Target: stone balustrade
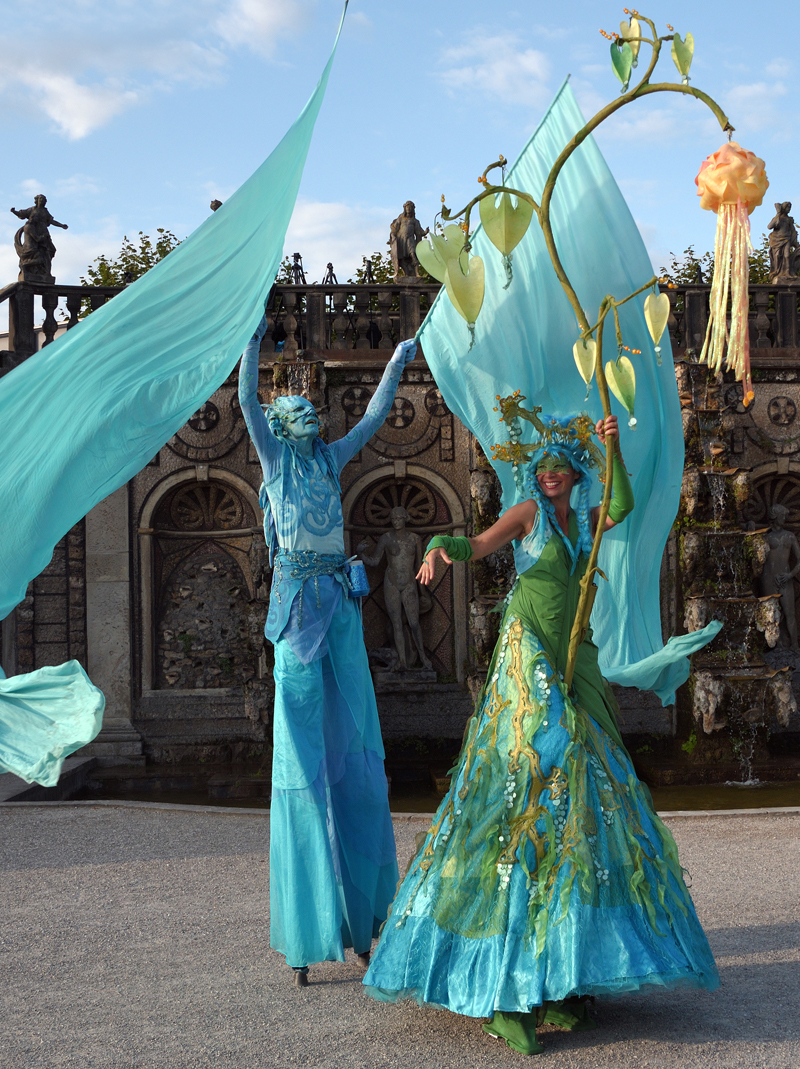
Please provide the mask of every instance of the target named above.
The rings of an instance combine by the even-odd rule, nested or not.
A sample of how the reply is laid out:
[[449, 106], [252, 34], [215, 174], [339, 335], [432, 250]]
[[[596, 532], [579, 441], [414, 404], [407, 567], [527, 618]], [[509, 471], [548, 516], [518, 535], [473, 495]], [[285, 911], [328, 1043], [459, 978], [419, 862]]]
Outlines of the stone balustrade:
[[[99, 308], [108, 299], [121, 292], [124, 287], [95, 287], [18, 281], [0, 290], [0, 303], [7, 300], [9, 304], [9, 324], [8, 351], [12, 359], [9, 363], [14, 367], [39, 349], [38, 329], [44, 333], [43, 347], [53, 341], [59, 328], [65, 324], [56, 321], [55, 314], [61, 300], [65, 302], [69, 317], [65, 327], [69, 330], [77, 324], [83, 301], [88, 299], [92, 310]], [[35, 299], [38, 295], [41, 299], [44, 317], [41, 328], [34, 327]]]
[[[750, 285], [749, 333], [752, 357], [757, 364], [759, 358], [797, 360], [800, 343], [800, 280], [794, 283]], [[675, 359], [696, 359], [701, 352], [708, 324], [710, 283], [679, 284], [675, 288], [660, 287], [670, 298], [671, 311], [668, 326]]]
[[399, 341], [414, 337], [440, 288], [438, 283], [432, 284], [408, 281], [395, 284], [276, 285], [267, 304], [268, 329], [261, 347], [261, 352], [270, 353], [283, 341], [283, 353], [293, 357], [298, 351], [355, 350], [392, 350]]

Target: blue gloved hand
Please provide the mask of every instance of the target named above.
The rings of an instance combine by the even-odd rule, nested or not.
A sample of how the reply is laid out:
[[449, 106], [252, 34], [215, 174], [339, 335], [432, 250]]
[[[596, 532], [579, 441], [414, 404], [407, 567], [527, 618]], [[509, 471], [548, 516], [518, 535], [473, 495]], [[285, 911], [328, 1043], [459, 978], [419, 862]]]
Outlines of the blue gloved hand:
[[411, 362], [415, 358], [417, 350], [417, 345], [415, 339], [410, 339], [400, 343], [397, 347], [393, 355], [392, 360], [396, 362], [401, 362], [404, 366]]

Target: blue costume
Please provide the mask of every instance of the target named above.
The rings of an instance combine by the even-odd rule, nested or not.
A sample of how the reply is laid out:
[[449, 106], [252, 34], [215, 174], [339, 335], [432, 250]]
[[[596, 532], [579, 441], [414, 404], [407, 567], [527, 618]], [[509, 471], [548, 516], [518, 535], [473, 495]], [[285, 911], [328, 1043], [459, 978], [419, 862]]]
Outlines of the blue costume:
[[242, 357], [239, 384], [240, 404], [263, 468], [262, 502], [266, 538], [274, 566], [266, 635], [275, 646], [274, 754], [271, 810], [270, 881], [270, 941], [295, 969], [322, 960], [344, 960], [343, 949], [351, 945], [359, 955], [368, 953], [393, 896], [398, 876], [377, 708], [363, 639], [360, 603], [350, 596], [344, 549], [339, 473], [385, 421], [405, 364], [417, 350], [411, 342], [397, 348], [360, 423], [343, 438], [328, 445], [315, 436], [310, 456], [302, 455], [294, 441], [282, 434], [282, 421], [291, 411], [317, 420], [312, 405], [302, 397], [279, 398], [264, 414], [257, 397], [259, 343], [264, 323]]

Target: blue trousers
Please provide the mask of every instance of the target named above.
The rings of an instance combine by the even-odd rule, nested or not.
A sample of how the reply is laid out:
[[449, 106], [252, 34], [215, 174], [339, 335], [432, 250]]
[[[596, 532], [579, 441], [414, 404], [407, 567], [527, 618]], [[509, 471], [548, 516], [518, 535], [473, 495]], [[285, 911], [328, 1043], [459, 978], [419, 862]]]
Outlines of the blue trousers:
[[289, 965], [297, 967], [325, 960], [344, 960], [344, 947], [353, 947], [358, 954], [369, 950], [394, 896], [398, 875], [377, 708], [362, 635], [360, 614], [354, 601], [343, 597], [327, 631], [327, 653], [304, 666], [283, 637], [275, 643], [275, 698], [273, 776], [270, 821], [270, 946], [284, 954]]

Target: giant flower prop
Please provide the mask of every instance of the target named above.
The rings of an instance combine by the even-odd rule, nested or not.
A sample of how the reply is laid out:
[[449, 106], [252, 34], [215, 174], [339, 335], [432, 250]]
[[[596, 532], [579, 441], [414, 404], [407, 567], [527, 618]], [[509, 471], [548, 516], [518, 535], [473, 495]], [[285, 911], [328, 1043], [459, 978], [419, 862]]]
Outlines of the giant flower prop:
[[[716, 372], [721, 371], [727, 342], [726, 370], [734, 369], [737, 380], [743, 381], [745, 406], [751, 402], [754, 395], [751, 383], [748, 320], [749, 293], [748, 289], [749, 273], [748, 254], [751, 250], [749, 215], [762, 201], [769, 184], [765, 171], [764, 161], [731, 140], [704, 161], [696, 178], [701, 208], [717, 212], [718, 219], [715, 242], [715, 267], [710, 299], [710, 313], [707, 331], [700, 359]], [[727, 323], [727, 309], [729, 294], [731, 302], [731, 324], [729, 333]]]

